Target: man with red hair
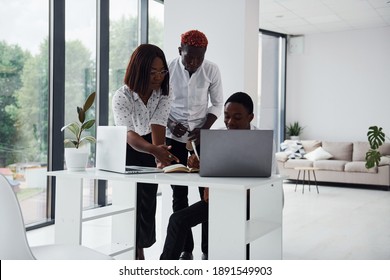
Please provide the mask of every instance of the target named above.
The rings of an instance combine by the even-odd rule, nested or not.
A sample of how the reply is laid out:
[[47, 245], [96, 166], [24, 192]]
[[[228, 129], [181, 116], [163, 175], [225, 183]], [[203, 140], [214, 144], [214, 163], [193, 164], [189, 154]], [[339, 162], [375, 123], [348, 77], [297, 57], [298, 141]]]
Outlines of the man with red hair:
[[[187, 165], [188, 151], [191, 147], [191, 141], [196, 144], [197, 149], [199, 149], [200, 137], [200, 129], [209, 129], [220, 115], [223, 108], [223, 94], [221, 76], [218, 66], [214, 63], [204, 59], [208, 44], [208, 40], [204, 33], [197, 30], [191, 30], [181, 35], [181, 44], [178, 49], [180, 56], [172, 60], [169, 64], [170, 81], [172, 89], [172, 102], [171, 109], [168, 121], [166, 137], [167, 145], [172, 146], [170, 152], [178, 158], [182, 164]], [[184, 208], [188, 207], [188, 187], [172, 185], [173, 193], [173, 211], [176, 212]], [[191, 230], [189, 230], [183, 250], [180, 259], [193, 259], [192, 251], [194, 247], [194, 243]], [[207, 233], [208, 233], [207, 223], [202, 224], [202, 251], [205, 258], [208, 253]], [[203, 188], [199, 188], [201, 197], [203, 197]]]

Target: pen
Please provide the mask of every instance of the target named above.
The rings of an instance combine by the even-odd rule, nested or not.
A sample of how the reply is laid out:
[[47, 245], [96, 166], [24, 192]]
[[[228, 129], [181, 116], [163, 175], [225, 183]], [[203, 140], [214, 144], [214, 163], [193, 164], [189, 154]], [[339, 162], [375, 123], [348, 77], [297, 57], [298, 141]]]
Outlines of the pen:
[[195, 140], [191, 141], [192, 147], [195, 154], [198, 160], [200, 160], [199, 156], [197, 152], [195, 141], [193, 141]]

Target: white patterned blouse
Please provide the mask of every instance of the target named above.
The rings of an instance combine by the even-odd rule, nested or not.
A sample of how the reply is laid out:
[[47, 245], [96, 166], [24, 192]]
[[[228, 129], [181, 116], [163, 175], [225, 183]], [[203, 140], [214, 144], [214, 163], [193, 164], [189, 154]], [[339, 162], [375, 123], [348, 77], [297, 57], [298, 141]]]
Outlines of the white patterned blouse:
[[147, 105], [145, 105], [138, 94], [130, 90], [127, 85], [124, 85], [118, 89], [114, 95], [112, 102], [112, 107], [114, 115], [114, 121], [116, 126], [127, 126], [127, 129], [135, 132], [142, 136], [151, 133], [151, 124], [157, 124], [166, 127], [171, 105], [170, 95], [166, 96], [162, 95], [160, 90], [154, 90], [148, 101]]

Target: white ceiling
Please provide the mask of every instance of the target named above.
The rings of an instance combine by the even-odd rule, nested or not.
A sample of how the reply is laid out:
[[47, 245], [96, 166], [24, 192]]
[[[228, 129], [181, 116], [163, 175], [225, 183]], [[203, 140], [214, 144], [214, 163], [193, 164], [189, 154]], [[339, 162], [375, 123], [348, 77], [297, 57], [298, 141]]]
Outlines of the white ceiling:
[[357, 29], [372, 28], [390, 26], [390, 0], [260, 0], [260, 28], [267, 30], [290, 35], [298, 35], [329, 32], [333, 32]]

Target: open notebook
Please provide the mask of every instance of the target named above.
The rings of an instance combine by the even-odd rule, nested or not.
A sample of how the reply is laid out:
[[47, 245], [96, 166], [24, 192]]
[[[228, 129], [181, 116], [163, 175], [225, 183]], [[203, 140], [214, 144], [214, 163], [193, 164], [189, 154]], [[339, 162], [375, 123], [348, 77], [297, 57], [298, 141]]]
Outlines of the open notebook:
[[163, 170], [158, 168], [151, 167], [135, 166], [126, 166], [127, 133], [127, 126], [98, 126], [97, 129], [96, 160], [96, 168], [100, 170], [129, 174], [152, 173], [156, 173], [163, 172]]

